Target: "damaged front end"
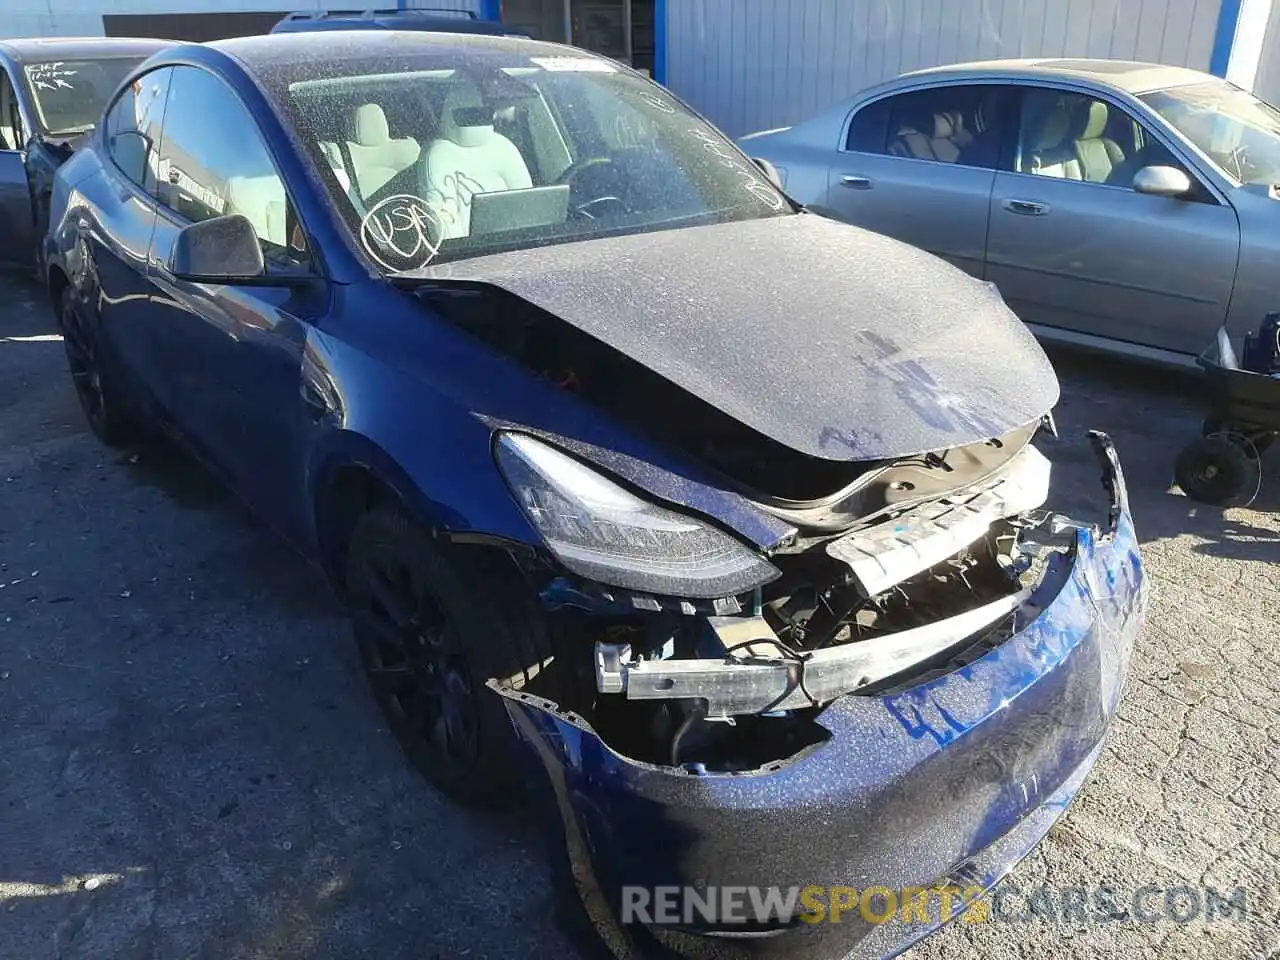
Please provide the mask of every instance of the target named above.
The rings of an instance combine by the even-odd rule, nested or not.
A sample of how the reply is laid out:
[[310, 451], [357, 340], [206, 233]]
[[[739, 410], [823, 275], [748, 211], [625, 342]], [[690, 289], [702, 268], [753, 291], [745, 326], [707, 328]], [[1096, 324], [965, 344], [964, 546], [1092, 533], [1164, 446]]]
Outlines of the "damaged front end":
[[[655, 507], [589, 471], [558, 486], [545, 478], [565, 475], [537, 441], [498, 440], [497, 459], [522, 505], [566, 570], [543, 581], [542, 598], [550, 624], [579, 638], [584, 662], [549, 666], [587, 675], [575, 702], [546, 699], [537, 682], [519, 688], [492, 680], [555, 801], [578, 892], [598, 930], [620, 957], [664, 950], [697, 955], [711, 936], [721, 957], [807, 950], [806, 956], [890, 956], [938, 924], [870, 923], [852, 913], [837, 925], [783, 909], [748, 920], [699, 909], [664, 924], [624, 924], [620, 906], [634, 890], [753, 888], [991, 886], [1047, 832], [1091, 767], [1118, 702], [1144, 609], [1143, 576], [1120, 467], [1109, 439], [1091, 434], [1112, 509], [1105, 530], [1046, 512], [1050, 464], [1029, 444], [1033, 430], [1011, 438], [993, 471], [972, 470], [958, 486], [913, 497], [909, 472], [939, 469], [928, 457], [882, 464], [841, 496], [867, 507], [866, 488], [881, 485], [869, 513], [835, 522], [838, 504], [761, 505], [796, 528], [768, 557], [745, 548], [718, 527]], [[566, 501], [571, 486], [591, 504]]]

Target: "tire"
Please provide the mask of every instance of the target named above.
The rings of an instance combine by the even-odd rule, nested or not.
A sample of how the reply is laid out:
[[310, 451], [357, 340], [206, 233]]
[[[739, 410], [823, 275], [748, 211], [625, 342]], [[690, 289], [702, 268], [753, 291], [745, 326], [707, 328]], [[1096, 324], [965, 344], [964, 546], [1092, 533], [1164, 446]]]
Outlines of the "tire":
[[588, 650], [576, 658], [558, 657], [534, 593], [507, 556], [480, 546], [443, 546], [396, 504], [376, 508], [358, 521], [347, 551], [346, 592], [359, 651], [372, 691], [406, 753], [422, 774], [443, 792], [464, 803], [486, 806], [511, 800], [520, 793], [518, 768], [512, 748], [516, 737], [501, 698], [484, 685], [489, 678], [501, 678], [523, 690], [536, 678], [537, 693], [561, 704], [582, 702], [581, 695], [594, 696], [594, 674], [584, 675], [592, 665]]
[[145, 434], [139, 421], [133, 416], [123, 395], [108, 371], [103, 367], [96, 332], [87, 320], [76, 300], [73, 288], [67, 284], [60, 296], [58, 318], [71, 375], [80, 405], [94, 434], [107, 446], [120, 447], [139, 441]]
[[1224, 421], [1212, 417], [1204, 420], [1202, 426], [1202, 436], [1206, 438], [1217, 436], [1222, 436], [1240, 447], [1252, 458], [1261, 457], [1271, 446], [1275, 438], [1274, 432], [1260, 431]]
[[1256, 494], [1260, 477], [1260, 467], [1256, 459], [1252, 458], [1239, 446], [1219, 435], [1195, 441], [1182, 450], [1175, 461], [1175, 479], [1187, 496], [1198, 501], [1219, 506], [1234, 505], [1252, 497]]

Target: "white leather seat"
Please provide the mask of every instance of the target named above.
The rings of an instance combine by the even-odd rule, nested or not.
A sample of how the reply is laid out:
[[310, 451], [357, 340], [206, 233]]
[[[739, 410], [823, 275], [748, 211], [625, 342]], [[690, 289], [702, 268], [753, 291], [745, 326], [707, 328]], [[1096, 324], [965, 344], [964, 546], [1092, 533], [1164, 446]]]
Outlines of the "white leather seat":
[[351, 134], [354, 139], [348, 139], [346, 145], [352, 168], [349, 172], [360, 195], [366, 201], [397, 175], [415, 164], [421, 155], [421, 145], [412, 138], [391, 139], [385, 113], [379, 105], [370, 103], [358, 107], [353, 117]]
[[511, 140], [494, 130], [492, 112], [481, 106], [478, 91], [459, 90], [446, 96], [441, 118], [440, 137], [429, 144], [424, 153], [425, 198], [442, 221], [442, 239], [468, 236], [470, 232], [470, 200], [477, 193], [529, 188], [533, 185], [530, 172], [519, 150]]
[[1109, 109], [1103, 101], [1082, 99], [1082, 103], [1077, 106], [1073, 118], [1074, 149], [1080, 165], [1083, 179], [1091, 182], [1108, 183], [1116, 167], [1125, 161], [1124, 152], [1116, 142], [1105, 135], [1109, 119]]

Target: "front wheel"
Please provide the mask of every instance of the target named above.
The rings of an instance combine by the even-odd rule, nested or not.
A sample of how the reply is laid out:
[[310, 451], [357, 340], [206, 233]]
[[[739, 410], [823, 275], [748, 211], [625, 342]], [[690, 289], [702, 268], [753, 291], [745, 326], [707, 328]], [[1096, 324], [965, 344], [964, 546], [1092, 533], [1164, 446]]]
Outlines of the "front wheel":
[[58, 319], [70, 371], [79, 402], [93, 432], [106, 445], [115, 447], [124, 446], [139, 439], [143, 433], [138, 422], [131, 414], [123, 396], [103, 364], [96, 331], [86, 318], [69, 284], [60, 294]]
[[[396, 505], [377, 508], [360, 519], [349, 546], [346, 583], [356, 640], [370, 685], [397, 738], [415, 766], [442, 791], [464, 802], [491, 803], [505, 798], [518, 784], [512, 752], [514, 732], [501, 698], [485, 686], [487, 679], [499, 678], [523, 690], [536, 675], [543, 685], [571, 667], [571, 658], [557, 658], [536, 596], [507, 556], [479, 546], [443, 546]], [[588, 650], [581, 662], [591, 664]]]

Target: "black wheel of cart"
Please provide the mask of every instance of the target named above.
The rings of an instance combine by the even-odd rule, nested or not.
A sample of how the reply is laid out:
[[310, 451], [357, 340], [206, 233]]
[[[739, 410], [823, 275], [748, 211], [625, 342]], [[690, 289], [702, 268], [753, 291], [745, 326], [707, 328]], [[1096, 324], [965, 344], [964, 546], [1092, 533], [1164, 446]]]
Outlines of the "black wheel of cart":
[[1256, 496], [1260, 479], [1260, 466], [1256, 458], [1247, 453], [1243, 447], [1220, 435], [1203, 438], [1192, 443], [1181, 451], [1175, 462], [1175, 479], [1187, 496], [1198, 501], [1220, 506], [1235, 505], [1250, 501]]
[[1260, 457], [1272, 444], [1275, 438], [1274, 432], [1227, 422], [1215, 417], [1204, 419], [1202, 426], [1202, 436], [1206, 438], [1220, 436], [1234, 443], [1252, 458]]

